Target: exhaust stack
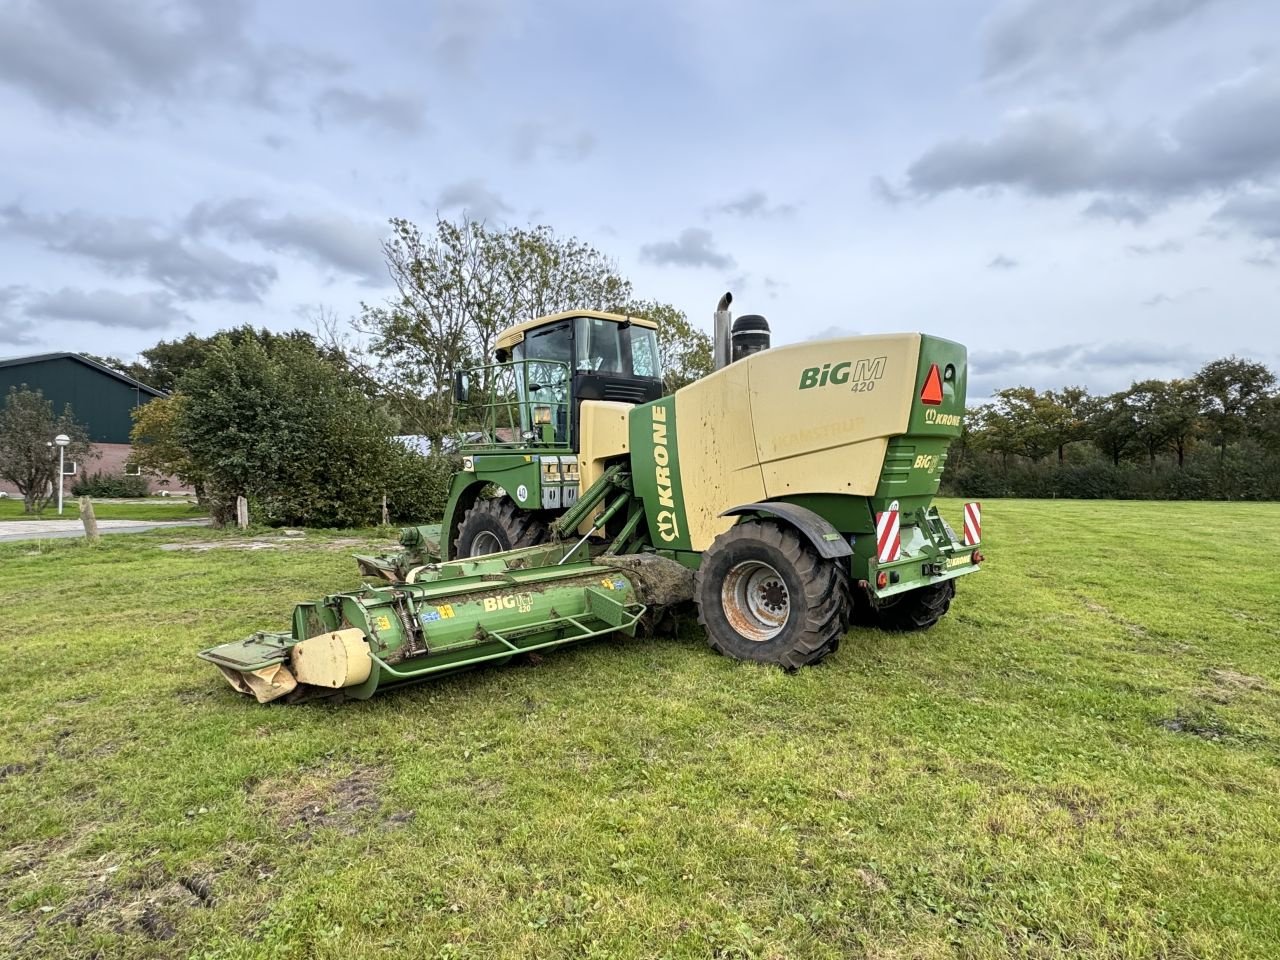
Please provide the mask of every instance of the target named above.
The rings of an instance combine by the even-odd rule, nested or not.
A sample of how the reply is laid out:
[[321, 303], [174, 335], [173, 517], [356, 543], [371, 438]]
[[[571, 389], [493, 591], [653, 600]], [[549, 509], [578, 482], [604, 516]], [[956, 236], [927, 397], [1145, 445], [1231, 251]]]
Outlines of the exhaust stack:
[[719, 370], [731, 363], [731, 335], [732, 315], [729, 309], [733, 298], [731, 292], [726, 292], [720, 299], [714, 317], [713, 370]]

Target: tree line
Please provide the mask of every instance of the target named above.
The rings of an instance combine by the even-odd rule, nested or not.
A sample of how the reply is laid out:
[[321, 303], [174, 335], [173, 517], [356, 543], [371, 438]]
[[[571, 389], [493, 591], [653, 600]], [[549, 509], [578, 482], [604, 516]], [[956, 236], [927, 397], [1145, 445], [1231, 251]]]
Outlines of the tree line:
[[1082, 386], [1040, 391], [1022, 385], [998, 391], [989, 402], [969, 409], [962, 440], [952, 448], [943, 489], [960, 496], [1188, 499], [1280, 499], [1280, 392], [1276, 375], [1263, 364], [1232, 356], [1208, 362], [1190, 378], [1168, 380], [1146, 379], [1112, 394], [1091, 395]]

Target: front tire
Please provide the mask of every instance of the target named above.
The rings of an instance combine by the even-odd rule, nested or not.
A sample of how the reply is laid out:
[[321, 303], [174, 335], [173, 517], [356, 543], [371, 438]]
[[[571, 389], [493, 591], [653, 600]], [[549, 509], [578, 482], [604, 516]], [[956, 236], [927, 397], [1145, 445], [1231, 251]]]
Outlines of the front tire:
[[526, 511], [521, 511], [508, 497], [479, 500], [465, 513], [454, 542], [456, 559], [486, 555], [545, 543], [548, 537], [547, 525]]
[[848, 600], [848, 575], [838, 560], [823, 559], [795, 530], [771, 520], [753, 520], [739, 524], [717, 538], [703, 556], [695, 577], [695, 595], [699, 617], [711, 647], [730, 658], [775, 664], [788, 669], [814, 664], [835, 650], [847, 628]]

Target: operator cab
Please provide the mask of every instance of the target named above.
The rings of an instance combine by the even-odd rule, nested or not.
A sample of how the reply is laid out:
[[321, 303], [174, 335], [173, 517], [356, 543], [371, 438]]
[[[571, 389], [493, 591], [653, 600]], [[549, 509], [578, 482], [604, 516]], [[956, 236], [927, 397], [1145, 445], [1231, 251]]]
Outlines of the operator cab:
[[535, 319], [512, 326], [498, 336], [495, 348], [497, 362], [513, 364], [523, 439], [576, 448], [579, 400], [604, 400], [640, 405], [663, 396], [663, 383], [657, 343], [657, 324], [650, 320], [596, 311], [575, 310]]

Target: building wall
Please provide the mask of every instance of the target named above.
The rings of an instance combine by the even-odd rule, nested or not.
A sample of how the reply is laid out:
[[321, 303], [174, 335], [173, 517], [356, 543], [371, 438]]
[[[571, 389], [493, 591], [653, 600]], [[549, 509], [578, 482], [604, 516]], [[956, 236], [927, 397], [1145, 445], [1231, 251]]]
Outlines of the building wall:
[[132, 425], [132, 410], [153, 398], [150, 394], [102, 371], [69, 357], [58, 357], [0, 367], [0, 399], [7, 393], [11, 387], [27, 387], [40, 390], [53, 406], [55, 415], [60, 415], [65, 404], [70, 403], [76, 420], [86, 426], [92, 443], [128, 444]]
[[[77, 464], [78, 475], [97, 472], [112, 474], [123, 474], [131, 457], [132, 447], [128, 444], [99, 443], [92, 446], [91, 453], [98, 456]], [[172, 493], [191, 493], [190, 487], [185, 486], [175, 477], [158, 477], [147, 475], [149, 493], [156, 493], [166, 490]], [[0, 490], [14, 497], [19, 496], [16, 487], [0, 478]], [[71, 497], [71, 488], [78, 476], [67, 475], [65, 479], [65, 497]]]

